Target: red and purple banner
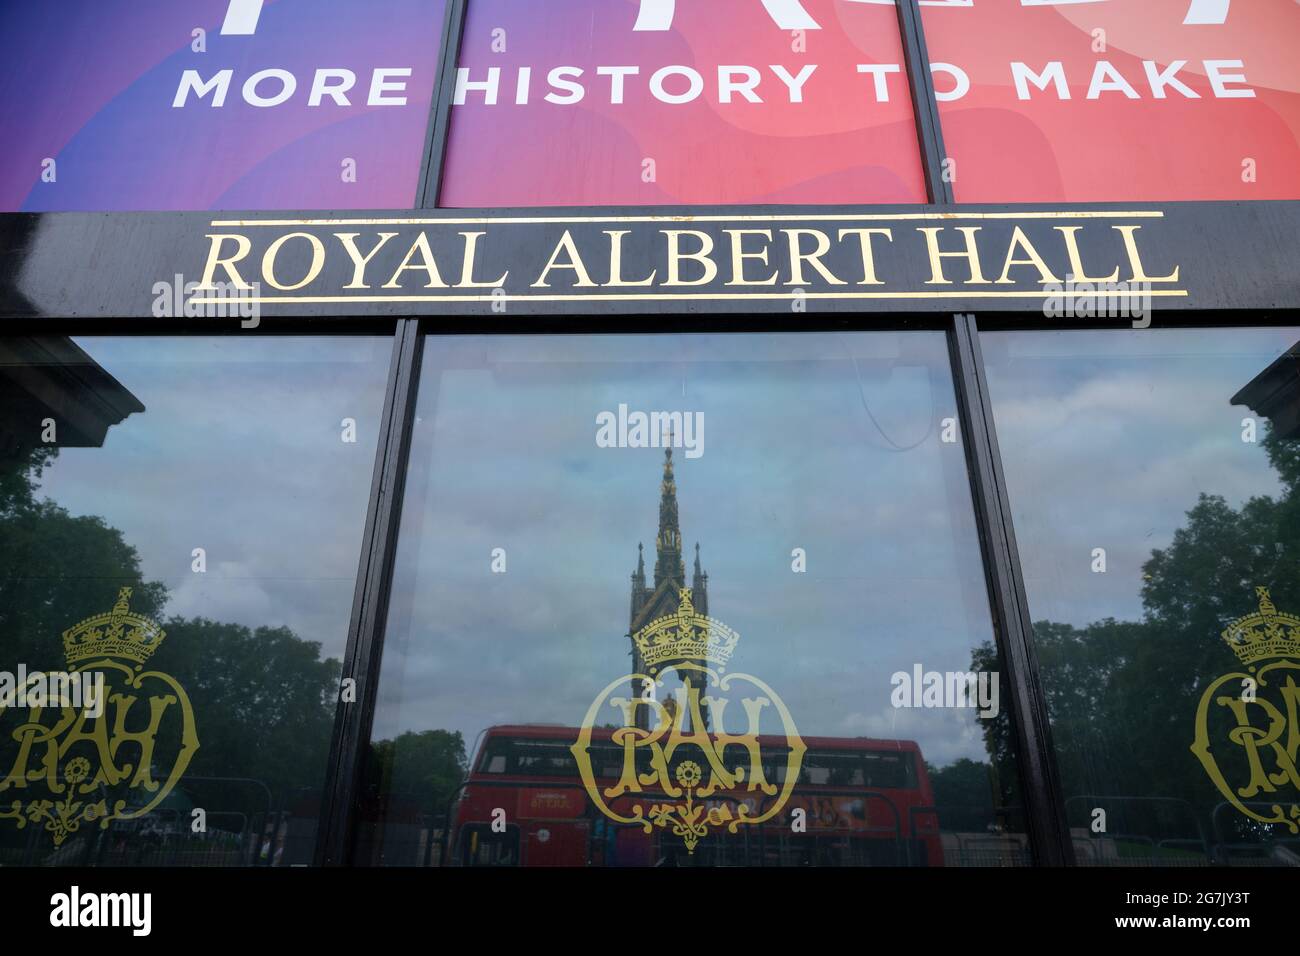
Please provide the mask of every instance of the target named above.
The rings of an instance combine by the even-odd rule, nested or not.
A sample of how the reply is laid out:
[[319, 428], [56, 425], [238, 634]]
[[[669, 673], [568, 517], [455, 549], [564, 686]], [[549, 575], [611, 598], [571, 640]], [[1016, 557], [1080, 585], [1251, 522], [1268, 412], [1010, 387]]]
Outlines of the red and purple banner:
[[922, 0], [923, 21], [937, 88], [950, 176], [959, 202], [1150, 201], [1300, 199], [1300, 3], [1288, 0]]
[[5, 147], [0, 163], [0, 211], [411, 208], [415, 201], [442, 31], [444, 0], [87, 0], [11, 0], [0, 6], [0, 45], [6, 66], [0, 79], [0, 121]]
[[[925, 202], [926, 196], [894, 0], [469, 0], [459, 57], [440, 204], [456, 207], [712, 204], [856, 204]], [[0, 124], [7, 148], [0, 162], [0, 210], [316, 209], [409, 208], [416, 204], [445, 0], [115, 0], [14, 1], [0, 6], [0, 44], [7, 64], [0, 82]], [[1292, 0], [920, 0], [946, 145], [945, 172], [960, 202], [1144, 201], [1300, 198], [1300, 5]]]
[[456, 207], [631, 204], [890, 203], [925, 202], [925, 192], [896, 11], [891, 5], [833, 0], [470, 0], [462, 42], [441, 204]]

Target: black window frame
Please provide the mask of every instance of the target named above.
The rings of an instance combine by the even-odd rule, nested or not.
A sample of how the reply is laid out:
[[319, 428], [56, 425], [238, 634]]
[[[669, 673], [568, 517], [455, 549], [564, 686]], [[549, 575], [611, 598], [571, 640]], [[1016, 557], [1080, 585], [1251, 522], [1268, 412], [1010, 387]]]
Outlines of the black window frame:
[[[0, 309], [7, 335], [146, 334], [392, 334], [392, 348], [342, 672], [356, 683], [355, 701], [339, 703], [333, 729], [314, 858], [316, 866], [350, 865], [357, 821], [363, 756], [372, 726], [423, 349], [436, 346], [437, 335], [452, 332], [565, 334], [612, 331], [610, 324], [596, 315], [491, 316], [490, 320], [453, 312], [437, 318], [404, 315], [364, 318], [335, 306], [309, 318], [266, 317], [256, 331], [241, 331], [231, 322], [216, 328], [211, 320], [118, 318], [84, 319], [88, 311], [36, 318], [21, 310], [19, 284], [22, 248], [4, 248], [12, 263], [0, 264]], [[980, 344], [980, 331], [1026, 327], [1025, 314], [929, 311], [900, 314], [847, 313], [791, 316], [707, 312], [692, 314], [670, 308], [662, 313], [619, 316], [617, 330], [661, 332], [867, 331], [887, 328], [943, 331], [946, 337], [994, 627], [1011, 698], [1026, 823], [1033, 864], [1053, 866], [1076, 863], [1032, 635], [1031, 621]], [[918, 0], [897, 0], [896, 7], [928, 201], [914, 206], [919, 213], [960, 210], [944, 170], [946, 151]], [[439, 72], [434, 85], [414, 211], [436, 209], [443, 176], [457, 65], [469, 0], [447, 0], [441, 31]], [[1281, 276], [1271, 277], [1272, 299], [1283, 307], [1270, 311], [1165, 313], [1160, 318], [1163, 326], [1207, 326], [1300, 324], [1300, 294]], [[1035, 329], [1120, 327], [1115, 322], [1034, 318]], [[646, 213], [650, 208], [589, 207], [600, 214]], [[1265, 210], [1300, 205], [1276, 199], [1251, 203]], [[760, 207], [734, 206], [737, 217], [752, 213]], [[0, 214], [0, 235], [6, 234], [2, 220], [23, 214]], [[464, 210], [469, 214], [491, 216], [495, 210]]]

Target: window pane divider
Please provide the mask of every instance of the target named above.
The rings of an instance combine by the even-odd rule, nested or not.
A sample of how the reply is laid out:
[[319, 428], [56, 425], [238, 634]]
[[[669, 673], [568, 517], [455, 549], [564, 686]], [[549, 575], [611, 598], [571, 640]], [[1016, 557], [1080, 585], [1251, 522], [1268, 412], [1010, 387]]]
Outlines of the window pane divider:
[[449, 134], [451, 105], [455, 89], [460, 50], [466, 15], [467, 0], [447, 0], [442, 40], [439, 53], [439, 75], [434, 89], [424, 163], [416, 200], [416, 208], [425, 209], [438, 208]]
[[933, 79], [918, 0], [896, 0], [905, 65], [913, 107], [917, 139], [929, 203], [949, 205], [955, 202], [952, 185], [944, 170], [946, 155]]
[[1031, 620], [984, 367], [975, 315], [954, 315], [949, 338], [963, 440], [982, 546], [999, 653], [1012, 699], [1017, 761], [1034, 863], [1055, 867], [1074, 863], [1073, 848], [1064, 809], [1063, 793], [1052, 743], [1048, 711], [1034, 644]]
[[[369, 745], [377, 695], [383, 642], [410, 449], [423, 342], [417, 318], [399, 319], [395, 334], [370, 495], [341, 678], [340, 689], [321, 804], [314, 858], [316, 866], [339, 866], [349, 864], [365, 755]], [[342, 681], [353, 679], [351, 700], [343, 700]]]

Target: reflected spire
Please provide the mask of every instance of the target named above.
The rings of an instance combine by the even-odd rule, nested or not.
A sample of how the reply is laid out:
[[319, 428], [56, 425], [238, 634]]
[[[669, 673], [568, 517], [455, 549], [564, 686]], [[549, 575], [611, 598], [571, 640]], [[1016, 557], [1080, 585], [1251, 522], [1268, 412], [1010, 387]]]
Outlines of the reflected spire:
[[708, 574], [703, 571], [700, 558], [700, 545], [696, 541], [695, 548], [695, 556], [692, 589], [693, 600], [698, 611], [702, 614], [708, 615], [708, 603], [707, 590]]
[[644, 590], [646, 586], [646, 578], [643, 543], [638, 542], [638, 556], [636, 568], [632, 575], [632, 580], [634, 599], [638, 591]]
[[659, 529], [656, 541], [655, 588], [665, 580], [674, 580], [684, 583], [685, 575], [681, 546], [681, 540], [671, 446], [665, 450], [659, 520]]

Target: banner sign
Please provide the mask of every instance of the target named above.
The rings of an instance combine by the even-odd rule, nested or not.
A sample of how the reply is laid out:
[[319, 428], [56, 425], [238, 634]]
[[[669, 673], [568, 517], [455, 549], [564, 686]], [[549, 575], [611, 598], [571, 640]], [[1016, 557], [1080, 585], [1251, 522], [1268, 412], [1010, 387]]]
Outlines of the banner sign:
[[923, 25], [933, 68], [951, 182], [958, 202], [1051, 202], [1300, 199], [1300, 5], [1292, 0], [921, 0]]
[[1300, 302], [1300, 281], [1290, 260], [1300, 222], [1300, 202], [1179, 204], [1168, 207], [973, 207], [954, 212], [879, 206], [830, 212], [820, 208], [771, 208], [732, 215], [724, 208], [645, 214], [629, 208], [601, 215], [518, 209], [498, 216], [455, 212], [212, 216], [199, 214], [105, 215], [56, 214], [0, 216], [0, 309], [10, 315], [221, 317], [251, 307], [264, 315], [501, 314], [513, 312], [815, 312], [1024, 311], [1053, 317], [1104, 317], [1104, 302], [1138, 296], [1147, 310], [1295, 308]]
[[6, 68], [0, 82], [0, 124], [6, 143], [0, 159], [0, 211], [43, 211], [352, 208], [411, 208], [415, 203], [443, 28], [445, 0], [133, 0], [129, 3], [98, 0], [25, 1], [0, 4], [0, 47]]
[[[448, 95], [451, 103], [439, 205], [460, 208], [508, 207], [924, 203], [927, 199], [896, 3], [882, 0], [469, 0]], [[415, 204], [442, 39], [446, 0], [172, 0], [27, 2], [0, 4], [0, 46], [7, 68], [0, 82], [0, 127], [8, 135], [0, 166], [0, 211], [412, 208]], [[1300, 5], [1291, 0], [919, 0], [945, 145], [943, 174], [961, 203], [1300, 199], [1300, 57]]]
[[[895, 0], [548, 0], [471, 0], [459, 56], [442, 206], [709, 204], [925, 202]], [[961, 202], [1155, 201], [1300, 198], [1297, 157], [1300, 153], [1300, 6], [1292, 0], [919, 0], [945, 143], [944, 174]]]
[[850, 0], [533, 0], [470, 0], [461, 42], [440, 205], [458, 207], [617, 205], [925, 202], [926, 193], [896, 8]]

